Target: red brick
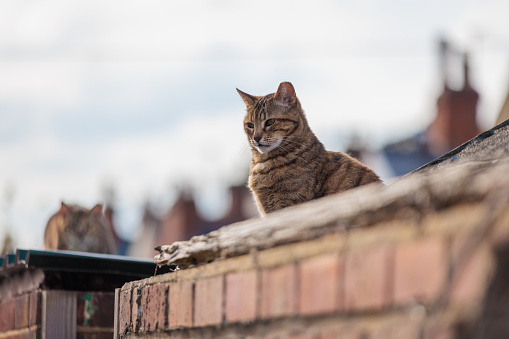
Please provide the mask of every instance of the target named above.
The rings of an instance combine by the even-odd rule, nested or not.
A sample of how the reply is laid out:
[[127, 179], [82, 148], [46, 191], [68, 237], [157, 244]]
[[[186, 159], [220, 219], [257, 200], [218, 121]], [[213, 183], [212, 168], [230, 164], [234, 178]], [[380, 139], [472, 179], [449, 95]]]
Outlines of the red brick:
[[417, 324], [410, 322], [395, 324], [390, 326], [381, 328], [375, 331], [369, 339], [388, 339], [386, 338], [395, 339], [420, 339], [420, 328]]
[[14, 306], [15, 306], [14, 299], [11, 299], [0, 302], [0, 331], [4, 331], [13, 330], [14, 328], [15, 321]]
[[225, 310], [226, 321], [230, 322], [245, 321], [250, 321], [255, 319], [257, 314], [257, 273], [254, 269], [249, 271], [235, 273], [231, 273], [226, 276]]
[[[30, 331], [24, 332], [18, 334], [7, 337], [4, 338], [6, 339], [35, 339], [42, 338], [41, 331], [39, 330], [34, 330]], [[110, 339], [111, 337], [111, 332], [110, 334]]]
[[132, 297], [131, 302], [132, 306], [131, 311], [131, 322], [132, 330], [136, 332], [138, 332], [140, 328], [141, 316], [141, 301], [142, 295], [141, 286], [137, 286], [139, 287], [134, 287], [132, 290]]
[[141, 294], [140, 330], [142, 332], [147, 332], [154, 331], [158, 329], [163, 329], [165, 328], [167, 308], [167, 300], [168, 298], [166, 285], [155, 284], [157, 285], [150, 285], [146, 286], [141, 289]]
[[459, 235], [454, 237], [451, 248], [451, 254], [453, 265], [452, 289], [450, 297], [450, 301], [457, 303], [462, 303], [480, 300], [483, 296], [491, 279], [492, 261], [490, 250], [483, 246], [477, 246], [478, 238], [478, 234], [470, 234], [466, 235]]
[[14, 325], [16, 329], [27, 328], [29, 323], [30, 303], [29, 295], [27, 294], [15, 298], [14, 303], [15, 303], [14, 310], [15, 314], [14, 319], [15, 324]]
[[146, 332], [155, 331], [159, 326], [160, 323], [163, 330], [166, 320], [166, 315], [167, 295], [165, 285], [146, 285], [141, 290], [141, 300], [140, 325], [139, 332]]
[[479, 252], [467, 259], [467, 260], [464, 264], [460, 266], [453, 278], [453, 282], [450, 300], [454, 302], [463, 303], [467, 301], [480, 300], [480, 299], [486, 291], [487, 286], [490, 281], [489, 271], [490, 267], [483, 259]]
[[505, 248], [509, 242], [509, 228], [506, 226], [509, 225], [509, 210], [505, 210], [504, 213], [496, 218], [496, 221], [492, 227], [490, 227], [490, 231], [488, 235], [488, 238], [495, 248]]
[[432, 325], [425, 328], [424, 331], [423, 339], [452, 339], [456, 338], [456, 336], [453, 329], [452, 328], [433, 325]]
[[300, 289], [299, 293], [300, 299], [299, 312], [304, 315], [333, 312], [339, 310], [340, 300], [340, 274], [343, 269], [344, 264], [344, 260], [336, 255], [322, 255], [301, 262], [299, 269], [300, 285]]
[[119, 308], [119, 331], [121, 335], [127, 332], [131, 326], [131, 301], [132, 293], [133, 292], [130, 290], [120, 292], [119, 303], [120, 303]]
[[319, 335], [314, 333], [304, 333], [302, 334], [297, 334], [284, 337], [286, 339], [320, 339]]
[[77, 334], [77, 338], [75, 339], [111, 339], [112, 337], [112, 333], [99, 332], [89, 333], [91, 332], [87, 332], [83, 333], [79, 332]]
[[353, 328], [342, 328], [334, 331], [329, 331], [322, 333], [320, 339], [363, 339], [367, 337], [367, 336], [361, 329]]
[[419, 300], [429, 302], [437, 299], [441, 294], [447, 279], [449, 261], [448, 258], [445, 239], [437, 237], [431, 237], [397, 246], [395, 253], [394, 282], [394, 299], [395, 303], [400, 304], [415, 300]]
[[[223, 291], [224, 277], [222, 276], [215, 277], [197, 281], [195, 285], [194, 319], [194, 325], [198, 326], [217, 325], [222, 323], [223, 319], [223, 297], [224, 293]], [[171, 292], [171, 286], [170, 288], [170, 294]]]
[[286, 316], [295, 314], [297, 305], [296, 301], [297, 295], [297, 269], [295, 265], [292, 264], [281, 267], [263, 270], [261, 274], [261, 309], [260, 313], [262, 318], [273, 317]]
[[391, 301], [390, 290], [390, 284], [392, 276], [393, 258], [393, 249], [389, 247], [385, 246], [383, 247], [361, 251], [356, 251], [348, 254], [345, 261], [345, 296], [344, 294], [345, 309], [349, 311], [355, 311], [371, 309], [380, 309], [388, 305]]
[[81, 326], [100, 327], [113, 327], [114, 317], [114, 293], [110, 292], [83, 292], [77, 294], [77, 324]]
[[189, 281], [183, 281], [181, 282], [177, 282], [170, 284], [169, 288], [168, 299], [169, 310], [168, 321], [170, 328], [185, 327], [191, 327], [193, 319], [193, 284]]
[[150, 304], [149, 311], [150, 315], [148, 318], [148, 331], [163, 330], [167, 327], [168, 321], [168, 286], [164, 284], [157, 284], [149, 286]]
[[36, 291], [29, 294], [29, 326], [42, 324], [41, 323], [41, 318], [42, 310], [41, 306], [42, 302], [41, 297], [42, 299], [41, 293], [40, 291]]
[[141, 293], [140, 314], [139, 321], [140, 325], [139, 330], [140, 332], [144, 332], [148, 331], [149, 323], [149, 318], [154, 315], [152, 314], [151, 313], [151, 301], [149, 298], [149, 286], [145, 286], [141, 289]]

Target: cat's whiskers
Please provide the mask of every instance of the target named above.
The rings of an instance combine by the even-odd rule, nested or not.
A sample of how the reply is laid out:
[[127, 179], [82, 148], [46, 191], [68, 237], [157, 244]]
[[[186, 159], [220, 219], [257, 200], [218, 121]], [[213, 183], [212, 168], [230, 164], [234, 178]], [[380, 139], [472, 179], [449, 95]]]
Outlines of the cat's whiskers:
[[[293, 151], [298, 148], [297, 146], [293, 145], [283, 142], [282, 144], [281, 144], [284, 149], [289, 153]], [[287, 147], [284, 147], [285, 146]]]
[[301, 143], [289, 140], [283, 140], [281, 141], [289, 145], [300, 146], [305, 146], [305, 144], [303, 143]]
[[251, 148], [250, 144], [243, 144], [242, 148], [238, 153], [238, 157], [243, 158], [250, 150], [251, 152]]
[[[302, 142], [299, 141], [301, 140], [297, 140], [293, 139], [294, 140], [288, 139], [290, 137], [283, 137], [283, 140], [287, 143], [289, 143], [297, 145], [306, 146], [306, 143]], [[303, 140], [301, 141], [307, 141], [303, 138], [300, 138], [298, 138]]]
[[282, 150], [286, 153], [290, 153], [299, 147], [303, 145], [298, 143], [289, 141], [290, 140], [285, 140], [285, 137], [275, 137], [275, 142], [278, 142], [279, 144], [276, 149], [278, 149]]
[[283, 146], [283, 143], [282, 143], [276, 148], [284, 150], [286, 153], [289, 153], [293, 150], [289, 150]]
[[284, 138], [292, 138], [303, 139], [303, 140], [307, 139], [306, 137], [295, 135], [286, 135], [288, 136], [284, 136]]
[[308, 138], [304, 136], [294, 135], [286, 135], [288, 136], [284, 136], [284, 138], [293, 138], [305, 140]]

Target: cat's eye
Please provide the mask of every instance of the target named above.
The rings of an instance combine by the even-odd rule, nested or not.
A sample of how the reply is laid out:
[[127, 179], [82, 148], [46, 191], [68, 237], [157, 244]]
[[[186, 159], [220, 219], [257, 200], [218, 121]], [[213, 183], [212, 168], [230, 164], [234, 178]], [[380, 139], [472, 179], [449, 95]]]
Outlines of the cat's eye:
[[254, 124], [251, 122], [247, 122], [249, 123], [246, 123], [247, 128], [252, 129], [254, 128]]
[[265, 126], [268, 127], [274, 124], [275, 123], [275, 119], [269, 119], [265, 122]]

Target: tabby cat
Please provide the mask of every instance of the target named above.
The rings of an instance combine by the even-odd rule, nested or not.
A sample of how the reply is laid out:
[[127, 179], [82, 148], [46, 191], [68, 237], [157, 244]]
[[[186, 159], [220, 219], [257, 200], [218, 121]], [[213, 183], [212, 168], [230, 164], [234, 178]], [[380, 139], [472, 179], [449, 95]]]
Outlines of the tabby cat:
[[44, 241], [46, 249], [59, 250], [66, 250], [90, 252], [112, 254], [116, 253], [116, 246], [112, 230], [108, 225], [105, 217], [102, 212], [102, 205], [97, 204], [90, 210], [77, 205], [68, 205], [62, 202], [60, 210], [51, 217], [48, 222], [45, 230]]
[[244, 126], [252, 151], [252, 159], [248, 184], [254, 196], [261, 215], [286, 207], [374, 182], [380, 182], [380, 178], [370, 169], [353, 158], [342, 153], [326, 151], [323, 145], [311, 131], [292, 84], [288, 82], [282, 82], [275, 93], [264, 96], [252, 96], [237, 89], [247, 108], [247, 114], [244, 121]]

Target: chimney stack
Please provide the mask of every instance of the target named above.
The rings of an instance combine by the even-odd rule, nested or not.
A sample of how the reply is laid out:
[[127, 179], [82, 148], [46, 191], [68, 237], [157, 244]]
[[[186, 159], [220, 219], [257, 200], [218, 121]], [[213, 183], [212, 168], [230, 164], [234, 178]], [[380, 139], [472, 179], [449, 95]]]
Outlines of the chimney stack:
[[429, 151], [436, 156], [440, 155], [458, 146], [479, 134], [480, 132], [476, 122], [477, 104], [479, 99], [479, 95], [472, 87], [470, 80], [469, 54], [463, 53], [462, 63], [463, 75], [463, 88], [459, 91], [451, 89], [449, 85], [448, 70], [448, 55], [450, 52], [450, 46], [445, 40], [440, 39], [440, 58], [441, 72], [443, 84], [443, 91], [437, 101], [437, 112], [434, 120], [427, 130]]
[[469, 64], [469, 56], [467, 52], [466, 51], [463, 55], [463, 64], [464, 80], [464, 84], [463, 89], [466, 90], [472, 90], [470, 83]]
[[448, 77], [448, 57], [449, 45], [447, 41], [443, 38], [441, 38], [440, 41], [439, 45], [440, 49], [439, 55], [440, 63], [440, 73], [442, 77], [442, 81], [444, 89], [449, 88]]

